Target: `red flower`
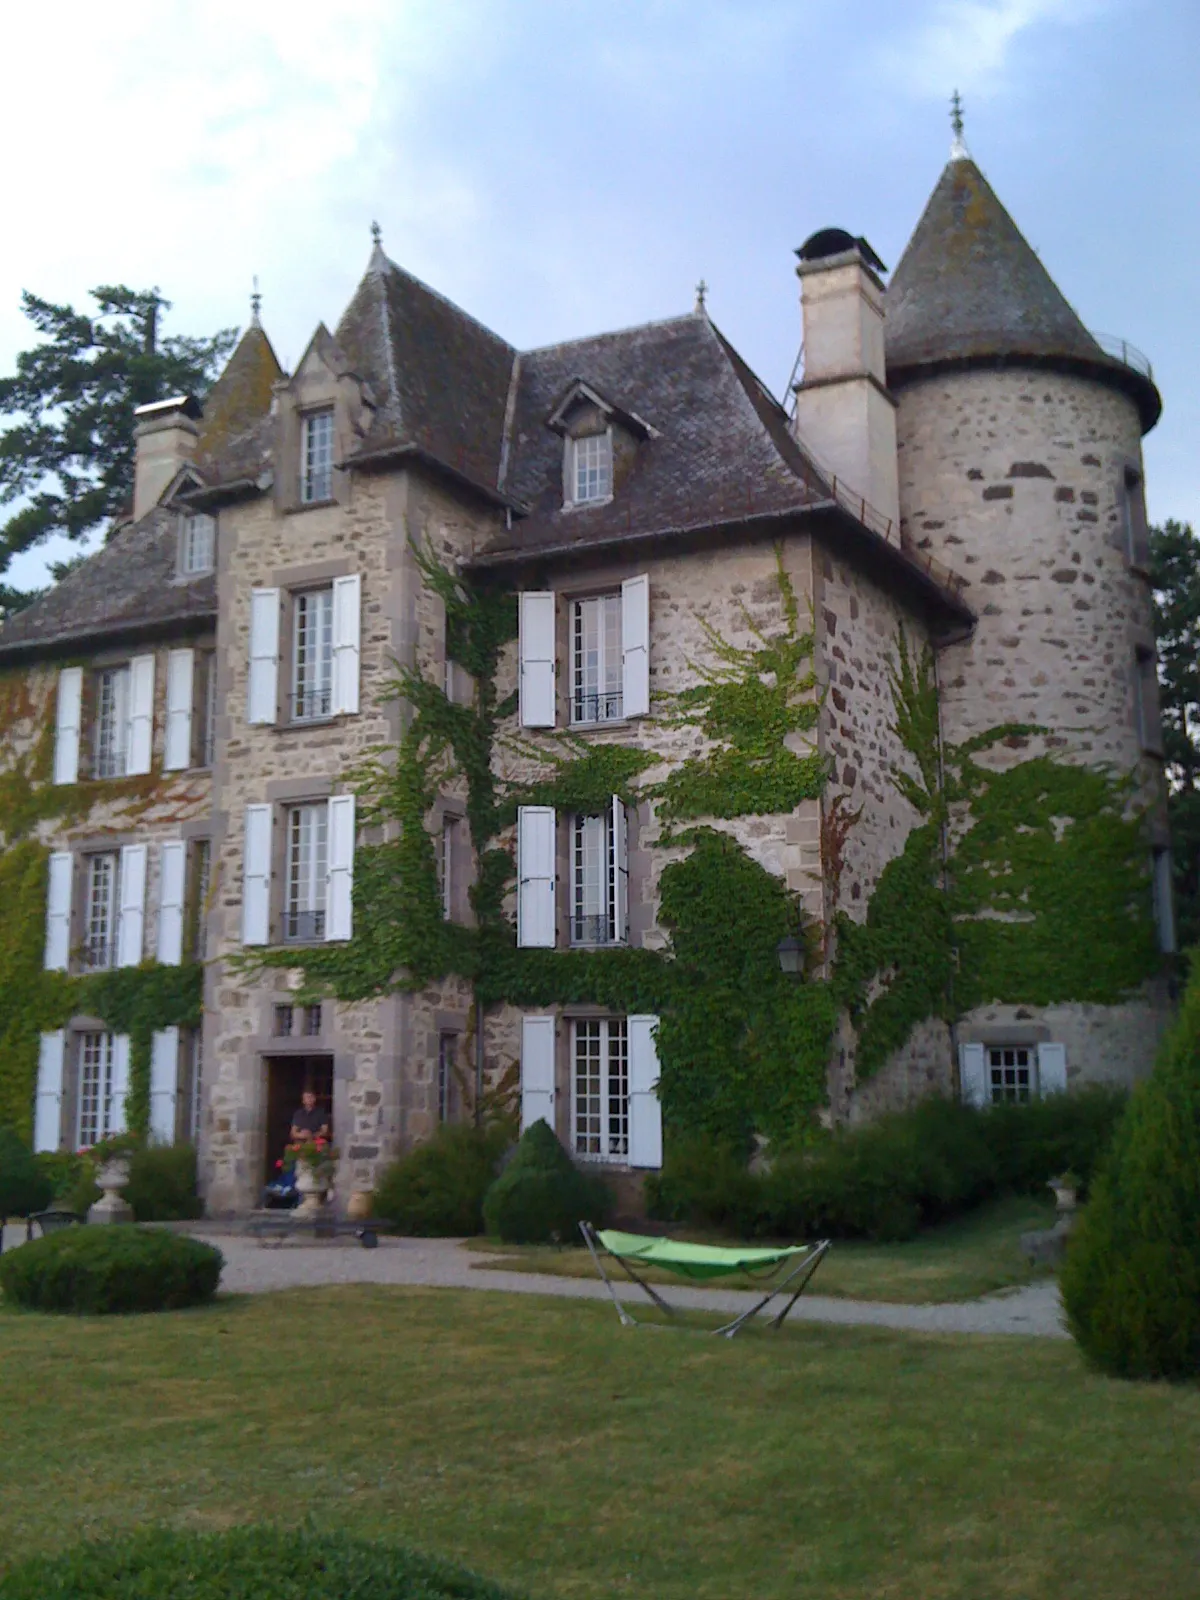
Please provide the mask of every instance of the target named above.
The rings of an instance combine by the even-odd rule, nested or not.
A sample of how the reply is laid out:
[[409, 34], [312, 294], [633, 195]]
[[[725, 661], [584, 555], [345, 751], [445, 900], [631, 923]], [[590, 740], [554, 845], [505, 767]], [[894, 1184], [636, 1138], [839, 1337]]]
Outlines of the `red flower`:
[[283, 1165], [282, 1158], [275, 1163], [276, 1169], [281, 1169]]

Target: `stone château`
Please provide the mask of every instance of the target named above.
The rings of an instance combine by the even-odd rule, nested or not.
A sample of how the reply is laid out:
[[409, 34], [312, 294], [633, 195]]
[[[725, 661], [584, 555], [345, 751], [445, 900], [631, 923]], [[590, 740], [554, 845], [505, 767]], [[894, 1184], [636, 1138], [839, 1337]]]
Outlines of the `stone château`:
[[632, 1180], [659, 1165], [676, 1127], [782, 1140], [811, 1120], [858, 1118], [931, 1092], [1010, 1100], [1146, 1072], [1169, 1007], [1170, 882], [1140, 441], [1161, 410], [1148, 364], [1087, 332], [959, 142], [891, 279], [865, 238], [825, 228], [798, 250], [804, 361], [785, 405], [770, 394], [705, 313], [522, 352], [391, 262], [379, 244], [336, 330], [318, 327], [294, 374], [282, 371], [256, 314], [203, 407], [183, 396], [139, 411], [132, 515], [102, 549], [0, 630], [6, 986], [29, 994], [27, 1021], [0, 1040], [0, 1117], [28, 1127], [41, 1150], [90, 1144], [132, 1123], [165, 1140], [195, 1139], [209, 1209], [254, 1206], [306, 1083], [330, 1106], [343, 1197], [370, 1190], [380, 1165], [445, 1121], [504, 1103], [551, 1122], [570, 1151]]

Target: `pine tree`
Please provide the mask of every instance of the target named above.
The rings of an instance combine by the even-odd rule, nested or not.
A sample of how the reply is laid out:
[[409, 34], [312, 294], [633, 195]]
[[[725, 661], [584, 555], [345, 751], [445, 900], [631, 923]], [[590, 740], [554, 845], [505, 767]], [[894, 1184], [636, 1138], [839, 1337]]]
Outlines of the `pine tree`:
[[1122, 1377], [1188, 1379], [1200, 1377], [1200, 960], [1196, 960], [1177, 1022], [1165, 1040], [1152, 1076], [1135, 1090], [1067, 1254], [1060, 1284], [1071, 1330], [1087, 1357], [1100, 1369]]
[[1190, 525], [1171, 520], [1151, 530], [1151, 573], [1155, 594], [1155, 614], [1165, 755], [1169, 788], [1169, 815], [1172, 838], [1176, 905], [1181, 947], [1189, 947], [1200, 942], [1200, 540], [1195, 539]]
[[[133, 411], [138, 407], [185, 391], [201, 399], [233, 346], [237, 330], [222, 330], [208, 338], [159, 335], [161, 316], [171, 305], [155, 290], [136, 291], [120, 285], [100, 287], [90, 292], [98, 310], [91, 316], [24, 292], [23, 311], [43, 339], [18, 355], [16, 375], [0, 380], [0, 416], [9, 424], [0, 433], [0, 505], [21, 504], [0, 528], [0, 574], [6, 572], [13, 558], [58, 533], [76, 541], [128, 511], [133, 485]], [[9, 612], [32, 597], [0, 583], [0, 610]]]

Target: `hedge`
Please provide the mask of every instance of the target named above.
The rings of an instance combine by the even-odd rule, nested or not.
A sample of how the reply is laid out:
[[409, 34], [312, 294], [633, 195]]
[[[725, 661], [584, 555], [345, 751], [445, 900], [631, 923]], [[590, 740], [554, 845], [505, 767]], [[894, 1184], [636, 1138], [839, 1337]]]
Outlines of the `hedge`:
[[0, 1287], [6, 1300], [27, 1309], [51, 1312], [104, 1314], [179, 1309], [208, 1301], [216, 1292], [223, 1263], [221, 1252], [207, 1243], [161, 1229], [119, 1225], [85, 1225], [59, 1230], [0, 1255]]

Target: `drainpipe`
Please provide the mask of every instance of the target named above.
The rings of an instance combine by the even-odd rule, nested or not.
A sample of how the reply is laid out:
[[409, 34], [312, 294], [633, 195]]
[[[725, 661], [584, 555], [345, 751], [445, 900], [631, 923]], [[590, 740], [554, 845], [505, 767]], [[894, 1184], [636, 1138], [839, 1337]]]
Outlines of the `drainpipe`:
[[[937, 752], [941, 813], [939, 821], [942, 891], [948, 902], [950, 882], [948, 822], [948, 809], [946, 795], [939, 645], [933, 640], [932, 654], [935, 689], [937, 697]], [[956, 1098], [961, 1099], [962, 1088], [959, 1055], [958, 1027], [954, 990], [958, 961], [958, 948], [956, 942], [952, 944], [952, 957], [948, 987], [950, 1016], [949, 1027], [951, 1052], [952, 1086]], [[942, 642], [943, 646], [956, 641], [949, 639]]]

